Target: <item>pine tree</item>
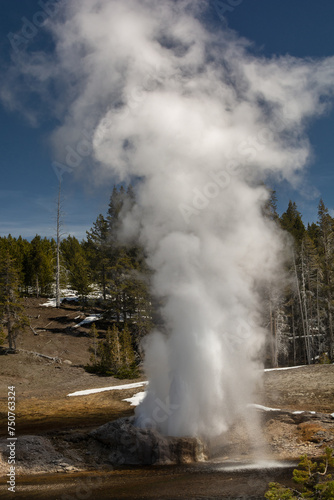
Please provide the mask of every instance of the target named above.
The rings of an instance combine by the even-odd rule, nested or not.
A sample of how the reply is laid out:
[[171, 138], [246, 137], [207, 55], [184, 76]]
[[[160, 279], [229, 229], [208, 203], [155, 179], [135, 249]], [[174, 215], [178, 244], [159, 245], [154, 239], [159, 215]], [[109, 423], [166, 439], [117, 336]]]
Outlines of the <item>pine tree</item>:
[[89, 349], [89, 350], [92, 354], [91, 355], [91, 361], [94, 366], [96, 366], [98, 362], [97, 358], [98, 344], [98, 333], [94, 322], [91, 326], [89, 334], [92, 339], [92, 345]]
[[319, 240], [319, 245], [320, 261], [323, 274], [323, 284], [322, 288], [324, 300], [325, 300], [327, 317], [327, 337], [329, 356], [332, 360], [334, 355], [333, 328], [333, 297], [334, 275], [334, 264], [333, 260], [334, 250], [334, 233], [333, 229], [334, 223], [333, 219], [329, 214], [328, 210], [321, 198], [319, 203], [318, 210]]
[[307, 231], [308, 236], [310, 237], [316, 247], [318, 247], [319, 244], [320, 232], [319, 226], [315, 223], [313, 222], [312, 224], [308, 224]]
[[30, 285], [35, 288], [36, 297], [39, 297], [40, 293], [48, 293], [54, 280], [54, 274], [53, 270], [54, 266], [54, 256], [51, 242], [45, 238], [43, 239], [38, 235], [31, 241], [29, 254], [27, 257], [29, 277]]
[[265, 498], [269, 500], [297, 500], [305, 499], [332, 500], [334, 497], [334, 482], [328, 468], [334, 466], [334, 462], [333, 451], [327, 447], [325, 451], [325, 455], [315, 460], [311, 460], [305, 455], [300, 458], [300, 462], [297, 469], [293, 469], [293, 480], [298, 485], [298, 489], [286, 487], [278, 483], [269, 483], [269, 489], [265, 494]]
[[289, 272], [291, 279], [290, 283], [286, 290], [285, 302], [287, 310], [285, 316], [289, 322], [290, 337], [292, 349], [292, 358], [294, 363], [302, 362], [307, 364], [311, 363], [312, 358], [311, 339], [310, 335], [311, 331], [309, 313], [309, 305], [305, 269], [306, 271], [305, 249], [304, 238], [306, 231], [300, 213], [297, 209], [296, 203], [290, 200], [286, 212], [283, 213], [280, 219], [281, 227], [288, 232], [292, 236], [294, 244], [291, 253]]
[[88, 259], [89, 265], [93, 273], [93, 277], [102, 287], [104, 301], [106, 300], [107, 290], [107, 286], [109, 281], [110, 259], [110, 251], [109, 238], [108, 223], [102, 214], [100, 214], [90, 231], [86, 231], [87, 237], [87, 242], [83, 246], [86, 258]]
[[14, 352], [16, 348], [16, 338], [27, 323], [22, 304], [19, 299], [19, 281], [18, 274], [13, 261], [8, 252], [0, 254], [0, 320], [7, 330], [9, 349]]
[[7, 237], [0, 237], [0, 253], [4, 253], [8, 252], [13, 259], [15, 264], [15, 267], [18, 273], [20, 284], [20, 289], [27, 288], [30, 284], [27, 280], [27, 273], [28, 269], [26, 264], [30, 251], [31, 243], [19, 236], [19, 238], [14, 238], [10, 235]]
[[91, 290], [91, 286], [90, 271], [89, 266], [82, 252], [78, 252], [75, 256], [75, 264], [71, 267], [69, 279], [72, 287], [76, 290], [81, 298], [85, 301]]
[[111, 341], [110, 339], [111, 359], [111, 369], [116, 376], [118, 372], [122, 365], [122, 345], [120, 341], [120, 336], [119, 331], [116, 326], [115, 324], [114, 324], [110, 333]]
[[109, 327], [106, 334], [106, 339], [99, 342], [98, 350], [97, 354], [99, 358], [98, 364], [100, 372], [105, 374], [112, 375], [117, 375], [123, 364], [122, 357], [122, 349], [119, 332], [115, 324], [114, 324], [111, 330]]
[[107, 375], [112, 375], [119, 378], [126, 378], [137, 377], [138, 375], [135, 359], [135, 354], [132, 346], [130, 333], [129, 329], [125, 326], [120, 334], [119, 330], [114, 323], [112, 328], [108, 328], [105, 339], [98, 342], [96, 347], [97, 335], [96, 329], [92, 327], [91, 331], [91, 335], [95, 340], [93, 346], [89, 349], [92, 354], [91, 359], [92, 365], [87, 367], [88, 370]]
[[279, 222], [279, 216], [277, 210], [277, 200], [276, 191], [271, 189], [269, 189], [269, 197], [264, 206], [263, 211], [264, 216], [275, 222]]
[[106, 339], [99, 342], [98, 347], [97, 355], [99, 359], [97, 366], [99, 373], [105, 374], [109, 374], [109, 375], [113, 374], [112, 354], [111, 339], [111, 331], [109, 327], [106, 334]]
[[286, 212], [283, 213], [280, 219], [281, 227], [292, 235], [297, 243], [300, 243], [304, 235], [305, 231], [305, 227], [302, 221], [301, 215], [297, 208], [296, 203], [290, 200]]
[[136, 253], [133, 258], [131, 251], [124, 247], [119, 250], [118, 258], [111, 269], [110, 293], [111, 297], [107, 311], [107, 316], [111, 319], [115, 319], [118, 324], [121, 320], [130, 327], [132, 332], [136, 332], [138, 345], [141, 338], [148, 333], [152, 325], [152, 313], [151, 298], [149, 292], [149, 283], [150, 275], [149, 271], [145, 268], [145, 264], [139, 262]]
[[56, 307], [59, 308], [61, 300], [60, 294], [61, 271], [60, 252], [60, 246], [63, 234], [61, 231], [62, 227], [62, 218], [63, 214], [62, 210], [61, 189], [61, 178], [59, 178], [58, 195], [57, 201], [56, 216], [56, 258], [55, 281], [55, 285]]
[[121, 333], [120, 340], [121, 338], [121, 345], [122, 355], [121, 354], [122, 365], [126, 368], [132, 368], [135, 362], [135, 357], [133, 348], [131, 343], [131, 339], [130, 332], [127, 326], [125, 325]]
[[308, 329], [311, 352], [311, 356], [314, 361], [316, 355], [321, 355], [323, 348], [323, 341], [325, 330], [323, 320], [323, 314], [321, 314], [319, 297], [320, 293], [320, 279], [322, 278], [322, 274], [319, 255], [314, 243], [307, 233], [306, 233], [302, 242], [301, 252], [303, 267], [303, 284], [305, 292], [304, 300], [305, 306], [308, 312], [308, 318], [309, 322]]
[[109, 310], [109, 315], [114, 316], [115, 314], [117, 323], [121, 320], [126, 322], [131, 313], [131, 308], [132, 286], [135, 279], [135, 270], [132, 262], [129, 256], [124, 249], [121, 249], [115, 262], [111, 269], [111, 285], [110, 292], [111, 298]]
[[0, 346], [1, 346], [5, 343], [6, 335], [4, 331], [1, 326], [0, 324]]
[[123, 208], [126, 203], [127, 194], [123, 186], [118, 189], [114, 186], [112, 194], [110, 198], [108, 210], [107, 219], [110, 242], [114, 247], [118, 247], [118, 232], [120, 228], [121, 222], [121, 213]]
[[76, 290], [84, 300], [91, 290], [91, 278], [90, 276], [91, 272], [88, 261], [86, 258], [84, 250], [77, 239], [72, 236], [68, 236], [68, 238], [64, 239], [61, 243], [60, 249], [63, 262], [68, 274], [68, 279], [72, 288]]

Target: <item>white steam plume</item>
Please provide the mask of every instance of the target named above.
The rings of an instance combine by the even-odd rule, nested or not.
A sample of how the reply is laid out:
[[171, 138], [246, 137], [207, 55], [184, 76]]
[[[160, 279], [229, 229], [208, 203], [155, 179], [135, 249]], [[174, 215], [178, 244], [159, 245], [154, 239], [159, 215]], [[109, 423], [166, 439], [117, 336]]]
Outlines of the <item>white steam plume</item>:
[[155, 424], [164, 434], [215, 436], [226, 430], [236, 414], [250, 401], [265, 333], [260, 324], [261, 307], [260, 288], [276, 279], [283, 251], [281, 240], [273, 226], [261, 213], [268, 194], [259, 182], [270, 175], [296, 183], [310, 155], [310, 147], [304, 131], [308, 120], [326, 111], [328, 98], [333, 94], [334, 58], [319, 60], [301, 60], [289, 56], [269, 59], [254, 56], [248, 43], [226, 28], [212, 30], [205, 25], [202, 15], [209, 2], [197, 0], [70, 0], [66, 5], [63, 21], [52, 26], [56, 44], [56, 61], [39, 60], [21, 64], [24, 72], [42, 86], [55, 78], [60, 83], [67, 109], [63, 123], [53, 136], [55, 146], [78, 140], [88, 116], [95, 157], [100, 163], [93, 176], [101, 178], [108, 172], [123, 181], [135, 176], [140, 178], [137, 207], [123, 220], [125, 235], [138, 234], [149, 255], [149, 264], [154, 270], [154, 293], [164, 299], [163, 314], [168, 334], [154, 331], [145, 342], [146, 359], [145, 365], [149, 378], [148, 395], [137, 411], [137, 424], [142, 426]]

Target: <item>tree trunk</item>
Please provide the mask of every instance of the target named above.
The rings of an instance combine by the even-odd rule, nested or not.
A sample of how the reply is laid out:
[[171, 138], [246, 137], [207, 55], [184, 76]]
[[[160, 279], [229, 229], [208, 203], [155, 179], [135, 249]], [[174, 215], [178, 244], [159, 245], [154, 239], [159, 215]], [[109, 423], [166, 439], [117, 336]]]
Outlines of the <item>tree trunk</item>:
[[102, 280], [103, 294], [104, 302], [106, 299], [106, 283], [105, 270], [105, 266], [103, 262], [102, 269]]
[[16, 346], [16, 344], [13, 330], [12, 317], [9, 304], [8, 302], [6, 306], [7, 325], [8, 339], [9, 349], [11, 350], [15, 350]]
[[296, 347], [295, 330], [294, 312], [293, 302], [291, 306], [292, 312], [292, 324], [293, 342], [293, 361], [295, 367], [296, 365]]
[[318, 356], [320, 356], [321, 352], [321, 346], [320, 319], [319, 300], [319, 271], [317, 268], [317, 276], [316, 295], [316, 300], [317, 316], [317, 320], [318, 340]]
[[56, 232], [57, 230], [56, 239], [56, 307], [59, 308], [60, 306], [60, 205], [61, 185], [61, 181], [59, 181], [58, 203], [57, 204], [57, 223]]
[[[303, 306], [300, 289], [298, 277], [297, 268], [295, 259], [295, 255], [293, 254], [294, 267], [295, 271], [295, 277], [296, 281], [297, 293], [300, 310], [302, 325], [303, 331], [303, 335], [306, 343], [307, 334], [305, 324]], [[307, 349], [307, 345], [305, 344], [306, 349], [305, 350], [305, 360], [309, 365], [310, 363], [309, 354], [309, 350]]]

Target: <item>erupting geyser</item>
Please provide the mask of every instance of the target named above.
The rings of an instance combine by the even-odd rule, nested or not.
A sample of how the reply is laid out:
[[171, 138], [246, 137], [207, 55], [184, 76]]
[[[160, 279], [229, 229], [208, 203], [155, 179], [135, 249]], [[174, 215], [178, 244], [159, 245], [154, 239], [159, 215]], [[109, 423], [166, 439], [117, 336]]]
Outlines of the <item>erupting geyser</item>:
[[224, 26], [210, 27], [205, 12], [211, 2], [198, 0], [69, 0], [64, 7], [64, 18], [51, 26], [56, 42], [55, 62], [36, 58], [25, 70], [37, 77], [36, 66], [43, 64], [43, 79], [55, 78], [61, 81], [66, 99], [66, 118], [53, 137], [54, 145], [85, 142], [89, 151], [89, 137], [98, 166], [93, 177], [101, 179], [110, 174], [120, 181], [137, 177], [137, 204], [124, 220], [123, 230], [125, 238], [138, 234], [149, 255], [149, 264], [154, 271], [154, 293], [162, 299], [166, 331], [152, 333], [145, 341], [145, 367], [149, 378], [148, 395], [136, 411], [137, 426], [153, 426], [167, 435], [212, 437], [222, 433], [252, 398], [252, 390], [260, 367], [259, 356], [266, 335], [261, 323], [262, 306], [261, 290], [277, 281], [284, 246], [274, 225], [262, 212], [269, 195], [261, 183], [269, 176], [295, 183], [311, 152], [304, 128], [311, 117], [321, 114], [327, 106], [325, 97], [333, 94], [334, 59], [302, 60], [290, 56], [270, 59], [254, 56], [249, 43]]

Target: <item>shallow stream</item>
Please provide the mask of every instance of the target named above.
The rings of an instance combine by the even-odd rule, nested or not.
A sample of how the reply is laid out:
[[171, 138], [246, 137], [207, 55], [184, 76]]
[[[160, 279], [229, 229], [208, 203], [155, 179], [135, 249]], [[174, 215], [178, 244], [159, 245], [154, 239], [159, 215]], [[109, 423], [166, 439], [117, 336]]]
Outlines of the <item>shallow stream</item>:
[[[292, 471], [296, 464], [289, 462], [265, 462], [257, 463], [234, 461], [228, 461], [222, 462], [210, 462], [176, 466], [124, 467], [99, 471], [65, 474], [46, 474], [35, 476], [18, 477], [15, 499], [66, 500], [106, 500], [129, 499], [171, 500], [177, 499], [186, 500], [237, 499], [242, 500], [253, 499], [262, 499], [270, 481], [282, 481], [286, 484], [290, 482]], [[0, 498], [13, 498], [13, 494], [8, 492]], [[2, 482], [2, 492], [4, 487]]]

